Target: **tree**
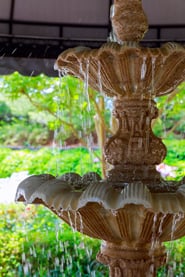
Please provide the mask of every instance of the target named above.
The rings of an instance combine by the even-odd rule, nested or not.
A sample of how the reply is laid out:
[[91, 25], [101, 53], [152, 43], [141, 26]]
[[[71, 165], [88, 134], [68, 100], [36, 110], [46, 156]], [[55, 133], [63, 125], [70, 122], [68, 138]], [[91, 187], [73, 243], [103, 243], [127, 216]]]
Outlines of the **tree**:
[[153, 122], [153, 128], [157, 135], [163, 138], [170, 138], [168, 137], [175, 138], [173, 137], [180, 138], [185, 138], [185, 83], [183, 83], [179, 86], [170, 94], [156, 99], [157, 105], [159, 109], [159, 117], [155, 120]]

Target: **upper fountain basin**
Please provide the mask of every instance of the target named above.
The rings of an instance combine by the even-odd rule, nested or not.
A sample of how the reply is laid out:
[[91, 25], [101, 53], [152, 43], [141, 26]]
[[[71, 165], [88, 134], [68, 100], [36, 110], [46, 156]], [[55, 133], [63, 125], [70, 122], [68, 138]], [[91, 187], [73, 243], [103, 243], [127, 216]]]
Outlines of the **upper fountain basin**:
[[64, 51], [58, 58], [55, 64], [55, 68], [62, 72], [78, 77], [84, 81], [95, 90], [104, 92], [106, 95], [111, 96], [134, 98], [144, 98], [149, 99], [167, 94], [174, 90], [181, 82], [185, 80], [185, 49], [184, 47], [174, 43], [168, 43], [159, 48], [147, 48], [141, 47], [136, 43], [125, 43], [121, 45], [117, 43], [107, 43], [99, 49], [92, 49], [84, 47], [78, 47]]

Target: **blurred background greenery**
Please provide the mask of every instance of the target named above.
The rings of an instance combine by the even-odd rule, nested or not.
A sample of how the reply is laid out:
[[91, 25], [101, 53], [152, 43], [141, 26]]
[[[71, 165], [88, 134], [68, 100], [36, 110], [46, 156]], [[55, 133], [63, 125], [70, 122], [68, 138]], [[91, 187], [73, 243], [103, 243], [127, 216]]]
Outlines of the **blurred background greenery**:
[[[73, 171], [82, 175], [89, 171], [94, 171], [101, 174], [103, 161], [101, 149], [106, 137], [111, 135], [111, 117], [112, 103], [110, 99], [97, 92], [90, 89], [87, 90], [82, 82], [74, 78], [67, 76], [61, 78], [50, 78], [43, 75], [35, 77], [25, 77], [15, 72], [14, 74], [0, 77], [0, 159], [1, 163], [0, 170], [0, 178], [10, 177], [15, 172], [27, 171], [31, 174], [49, 173], [55, 175], [60, 175], [64, 173]], [[75, 232], [44, 207], [26, 206], [13, 204], [9, 205], [1, 204], [0, 211], [0, 276], [7, 277], [37, 276], [41, 277], [90, 276], [108, 276], [107, 268], [97, 263], [95, 257], [100, 245], [99, 241], [84, 236]], [[153, 129], [155, 134], [163, 139], [168, 151], [166, 159], [159, 169], [165, 178], [181, 179], [185, 174], [185, 83], [183, 83], [170, 95], [157, 98], [156, 102], [159, 109], [159, 118], [153, 121]], [[185, 243], [184, 238], [172, 244], [167, 242], [169, 257], [167, 266], [158, 272], [158, 276], [167, 276], [172, 269], [174, 276], [184, 276], [185, 272]]]

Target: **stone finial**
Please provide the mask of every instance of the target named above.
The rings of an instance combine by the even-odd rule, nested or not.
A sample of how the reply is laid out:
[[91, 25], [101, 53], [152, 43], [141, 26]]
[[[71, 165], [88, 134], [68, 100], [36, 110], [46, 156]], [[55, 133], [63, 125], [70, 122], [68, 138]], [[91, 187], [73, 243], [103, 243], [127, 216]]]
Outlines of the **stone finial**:
[[142, 5], [142, 0], [114, 0], [114, 5], [112, 11], [111, 19], [112, 21], [113, 31], [117, 39], [122, 42], [129, 41], [141, 41], [144, 36], [144, 35], [148, 29], [148, 25], [147, 18], [143, 10]]

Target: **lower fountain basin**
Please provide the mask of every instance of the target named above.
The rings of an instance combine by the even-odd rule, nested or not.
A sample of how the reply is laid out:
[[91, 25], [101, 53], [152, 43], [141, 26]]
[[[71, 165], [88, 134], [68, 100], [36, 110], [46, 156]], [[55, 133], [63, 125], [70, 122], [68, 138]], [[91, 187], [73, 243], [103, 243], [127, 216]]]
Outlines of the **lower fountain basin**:
[[179, 186], [175, 192], [151, 192], [146, 185], [141, 182], [135, 181], [131, 183], [124, 183], [117, 185], [107, 180], [101, 180], [97, 174], [93, 173], [88, 173], [82, 177], [73, 173], [69, 173], [57, 178], [47, 174], [32, 176], [26, 179], [19, 185], [16, 196], [16, 201], [21, 201], [30, 204], [42, 204], [47, 207], [75, 229], [91, 237], [114, 243], [126, 242], [133, 247], [140, 247], [154, 241], [163, 242], [177, 239], [185, 235], [185, 185]]

